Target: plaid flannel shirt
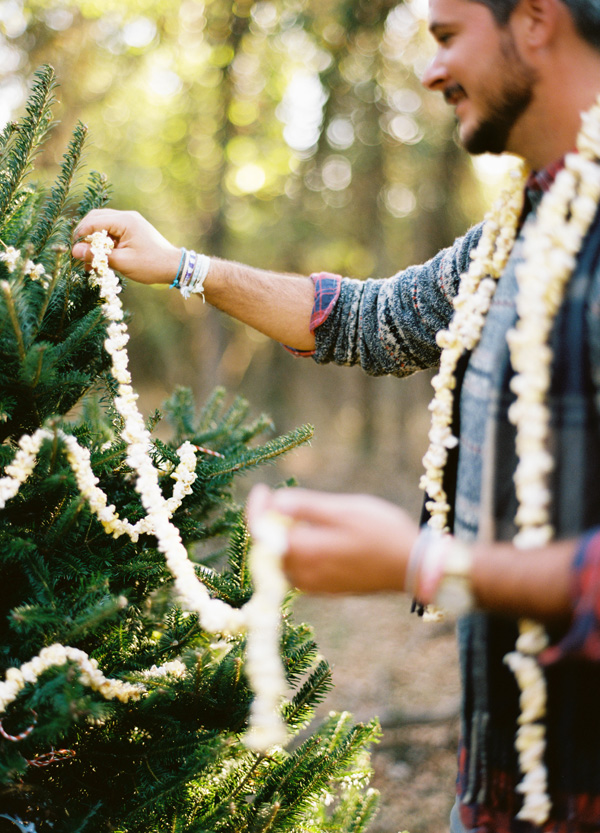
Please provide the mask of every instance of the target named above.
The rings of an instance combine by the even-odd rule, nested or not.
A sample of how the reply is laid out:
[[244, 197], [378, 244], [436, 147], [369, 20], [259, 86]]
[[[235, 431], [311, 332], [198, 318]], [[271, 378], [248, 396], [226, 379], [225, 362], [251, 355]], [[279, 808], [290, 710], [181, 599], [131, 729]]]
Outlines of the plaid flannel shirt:
[[[547, 763], [553, 804], [552, 820], [542, 829], [547, 833], [587, 833], [600, 830], [600, 492], [596, 483], [600, 452], [600, 224], [597, 220], [586, 240], [554, 329], [555, 359], [550, 397], [555, 457], [553, 521], [559, 537], [580, 537], [572, 568], [573, 619], [567, 632], [552, 632], [552, 646], [543, 654], [549, 690]], [[480, 225], [423, 265], [408, 268], [387, 280], [354, 281], [325, 273], [315, 276], [315, 306], [311, 324], [317, 347], [311, 354], [318, 363], [360, 364], [368, 374], [405, 376], [419, 369], [436, 366], [440, 357], [434, 334], [449, 323], [459, 278], [481, 233]], [[516, 623], [480, 612], [458, 623], [463, 685], [462, 733], [457, 784], [465, 828], [482, 833], [529, 833], [537, 828], [515, 819], [521, 803], [516, 787], [520, 778], [514, 740], [519, 711], [518, 688], [501, 658], [515, 646]], [[514, 432], [506, 413], [513, 397], [508, 386], [511, 374], [504, 334], [514, 317], [514, 266], [521, 256], [518, 243], [501, 281], [483, 333], [481, 349], [463, 362], [458, 415], [469, 445], [464, 440], [453, 470], [457, 534], [470, 539], [480, 534], [481, 525], [494, 530], [494, 538], [509, 539], [514, 533]], [[561, 166], [560, 162], [528, 182], [528, 209], [535, 206]], [[486, 363], [485, 351], [490, 344], [501, 345], [502, 358]], [[472, 430], [486, 433], [471, 449]], [[473, 414], [479, 414], [480, 424], [472, 427]], [[489, 448], [488, 436], [494, 436], [494, 447]]]

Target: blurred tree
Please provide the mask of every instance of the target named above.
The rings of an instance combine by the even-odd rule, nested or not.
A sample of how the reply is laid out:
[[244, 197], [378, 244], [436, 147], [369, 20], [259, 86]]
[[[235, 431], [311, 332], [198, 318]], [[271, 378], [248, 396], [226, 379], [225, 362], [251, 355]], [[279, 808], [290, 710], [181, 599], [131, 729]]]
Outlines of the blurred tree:
[[[259, 0], [185, 0], [176, 4], [163, 0], [0, 0], [1, 99], [7, 111], [25, 95], [25, 80], [39, 63], [52, 62], [62, 85], [62, 110], [65, 126], [75, 114], [93, 126], [94, 144], [87, 152], [95, 168], [105, 170], [114, 184], [112, 205], [143, 211], [172, 241], [226, 257], [303, 273], [324, 269], [358, 277], [389, 275], [411, 262], [424, 259], [461, 233], [480, 210], [469, 162], [456, 146], [446, 105], [421, 90], [418, 78], [429, 56], [423, 0]], [[341, 408], [350, 401], [361, 412], [363, 448], [371, 453], [381, 440], [377, 417], [392, 389], [366, 378], [332, 384], [332, 376], [301, 362], [290, 374], [290, 360], [260, 338], [194, 301], [184, 306], [177, 293], [150, 292], [132, 289], [130, 304], [136, 311], [132, 357], [148, 385], [186, 383], [204, 396], [215, 382], [253, 391], [286, 424], [306, 388], [331, 402], [334, 389]], [[55, 162], [66, 126], [41, 161], [42, 168]], [[402, 409], [402, 394], [394, 391], [394, 408]]]

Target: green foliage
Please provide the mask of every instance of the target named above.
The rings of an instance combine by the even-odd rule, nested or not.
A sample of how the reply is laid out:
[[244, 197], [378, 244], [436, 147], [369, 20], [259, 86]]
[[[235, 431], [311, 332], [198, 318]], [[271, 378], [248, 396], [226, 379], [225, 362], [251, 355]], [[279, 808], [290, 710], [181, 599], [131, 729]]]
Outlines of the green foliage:
[[25, 117], [18, 123], [9, 123], [2, 136], [0, 161], [3, 174], [0, 184], [0, 213], [3, 229], [15, 211], [21, 207], [26, 198], [26, 192], [20, 190], [25, 177], [31, 170], [34, 158], [45, 138], [51, 124], [51, 107], [53, 100], [54, 79], [52, 74], [42, 70], [36, 74], [37, 81], [27, 105]]
[[[107, 701], [87, 687], [74, 663], [51, 667], [19, 694], [3, 713], [0, 741], [0, 819], [32, 825], [37, 833], [199, 831], [359, 831], [373, 813], [374, 797], [363, 792], [370, 772], [364, 748], [377, 738], [376, 725], [354, 726], [347, 715], [336, 716], [288, 750], [276, 749], [264, 756], [249, 751], [242, 743], [252, 696], [244, 673], [245, 637], [212, 635], [202, 630], [197, 616], [181, 609], [171, 595], [172, 578], [152, 534], [142, 534], [137, 542], [108, 535], [79, 492], [58, 434], [43, 444], [33, 473], [0, 512], [0, 670], [19, 667], [50, 645], [60, 643], [81, 649], [95, 659], [106, 676], [144, 684], [150, 693], [138, 702]], [[91, 173], [80, 202], [69, 195], [86, 133], [78, 126], [53, 186], [31, 186], [26, 177], [49, 124], [53, 72], [47, 67], [38, 72], [25, 119], [4, 133], [0, 181], [6, 185], [0, 235], [7, 258], [0, 263], [0, 400], [2, 407], [0, 464], [4, 469], [13, 461], [17, 440], [41, 426], [62, 429], [89, 451], [94, 475], [121, 517], [134, 522], [144, 514], [121, 436], [122, 420], [114, 407], [115, 382], [107, 373], [106, 322], [83, 268], [68, 257], [69, 236], [78, 216], [107, 199], [106, 181]], [[228, 406], [224, 391], [218, 388], [198, 413], [189, 390], [178, 389], [164, 407], [173, 437], [153, 441], [151, 452], [165, 497], [170, 497], [178, 444], [188, 440], [199, 447], [193, 491], [173, 516], [201, 579], [215, 596], [239, 608], [253, 592], [247, 566], [249, 536], [233, 494], [234, 477], [307, 441], [313, 432], [307, 426], [272, 440], [263, 436], [272, 426], [265, 416], [250, 420], [248, 404], [239, 396]], [[280, 646], [291, 691], [283, 712], [292, 736], [303, 732], [331, 683], [330, 670], [319, 657], [309, 627], [294, 624], [285, 608]], [[210, 556], [209, 540], [221, 537], [223, 548]], [[44, 277], [33, 274], [29, 259], [44, 265]], [[178, 660], [178, 673], [168, 673], [163, 666]], [[155, 414], [147, 423], [154, 429], [161, 418]]]
[[162, 0], [137, 0], [119, 4], [65, 0], [59, 13], [48, 0], [15, 0], [23, 6], [23, 28], [5, 42], [20, 55], [19, 70], [47, 59], [55, 62], [60, 76], [71, 80], [62, 97], [67, 111], [84, 112], [86, 121], [94, 125], [96, 165], [113, 172], [118, 206], [138, 209], [153, 219], [167, 236], [185, 244], [194, 241], [211, 254], [253, 261], [259, 239], [261, 264], [304, 273], [324, 268], [358, 277], [381, 276], [436, 251], [464, 229], [463, 191], [472, 184], [470, 169], [453, 142], [451, 120], [444, 105], [422, 91], [419, 76], [431, 50], [422, 4], [395, 0], [311, 0], [231, 3], [226, 0], [209, 0], [203, 4], [170, 4]]

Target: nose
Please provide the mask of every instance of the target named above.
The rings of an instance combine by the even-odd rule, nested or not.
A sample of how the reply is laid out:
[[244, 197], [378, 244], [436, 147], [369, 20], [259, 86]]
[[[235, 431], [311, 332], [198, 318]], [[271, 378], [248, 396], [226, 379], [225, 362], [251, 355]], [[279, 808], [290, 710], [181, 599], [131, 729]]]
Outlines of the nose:
[[439, 51], [426, 68], [421, 80], [423, 86], [432, 91], [440, 91], [446, 85], [448, 78], [448, 73], [440, 57]]

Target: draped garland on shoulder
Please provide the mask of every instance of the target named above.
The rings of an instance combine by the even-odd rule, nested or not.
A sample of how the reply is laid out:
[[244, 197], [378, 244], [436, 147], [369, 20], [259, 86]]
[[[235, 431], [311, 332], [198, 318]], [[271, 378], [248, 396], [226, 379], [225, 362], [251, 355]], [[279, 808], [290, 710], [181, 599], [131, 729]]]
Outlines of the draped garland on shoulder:
[[[513, 543], [521, 549], [541, 547], [551, 541], [554, 533], [550, 516], [551, 493], [547, 482], [555, 464], [547, 448], [550, 430], [550, 412], [547, 404], [552, 358], [549, 337], [585, 236], [597, 213], [600, 196], [600, 98], [583, 117], [576, 152], [566, 156], [565, 165], [539, 206], [535, 219], [524, 229], [524, 256], [516, 271], [518, 286], [516, 326], [507, 335], [514, 376], [510, 386], [516, 398], [508, 417], [516, 427], [516, 449], [518, 464], [514, 476], [518, 506], [515, 520], [518, 530]], [[486, 217], [481, 239], [473, 252], [469, 269], [461, 276], [450, 326], [436, 335], [441, 351], [439, 371], [432, 383], [436, 392], [430, 405], [432, 418], [421, 486], [426, 492], [431, 528], [448, 533], [449, 503], [442, 483], [449, 450], [459, 443], [452, 433], [452, 417], [457, 364], [461, 355], [477, 346], [496, 287], [514, 245], [523, 205], [526, 169], [523, 164], [511, 176], [510, 185]], [[551, 809], [544, 758], [545, 746], [546, 682], [536, 657], [549, 643], [544, 628], [536, 622], [521, 620], [515, 651], [504, 657], [521, 690], [519, 726], [515, 742], [523, 779], [517, 788], [524, 796], [519, 818], [541, 825], [548, 819]]]

